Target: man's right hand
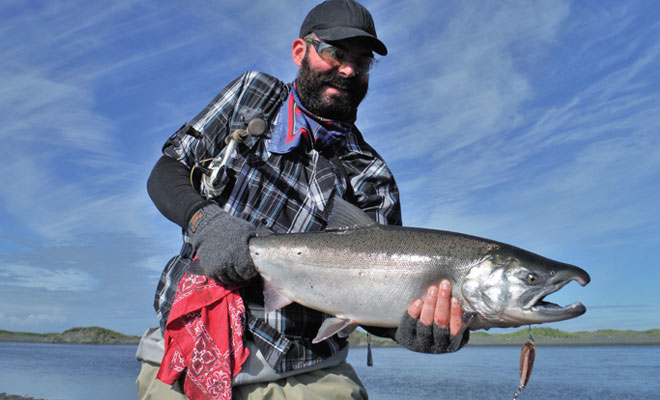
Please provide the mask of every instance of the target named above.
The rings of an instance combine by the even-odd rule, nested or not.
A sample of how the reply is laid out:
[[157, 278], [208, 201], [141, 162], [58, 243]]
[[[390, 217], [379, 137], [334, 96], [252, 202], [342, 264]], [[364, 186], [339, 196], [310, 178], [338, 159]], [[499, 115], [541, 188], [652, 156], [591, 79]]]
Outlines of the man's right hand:
[[257, 273], [249, 252], [248, 242], [251, 237], [255, 236], [256, 227], [245, 220], [230, 215], [215, 204], [208, 204], [194, 213], [189, 222], [187, 231], [190, 237], [193, 250], [197, 255], [201, 266], [206, 275], [226, 285], [237, 286], [242, 284], [255, 277]]

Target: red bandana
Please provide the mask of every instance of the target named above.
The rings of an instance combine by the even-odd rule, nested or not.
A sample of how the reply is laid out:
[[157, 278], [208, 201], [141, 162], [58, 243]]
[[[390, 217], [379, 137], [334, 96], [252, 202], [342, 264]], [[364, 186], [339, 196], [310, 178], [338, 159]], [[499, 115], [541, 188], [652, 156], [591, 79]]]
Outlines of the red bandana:
[[243, 336], [245, 316], [245, 309], [242, 299], [236, 290], [230, 290], [205, 276], [186, 273], [179, 282], [177, 294], [172, 307], [165, 331], [165, 354], [156, 378], [171, 385], [185, 372], [184, 392], [189, 399], [232, 399], [232, 379], [240, 370], [249, 353], [244, 344]]

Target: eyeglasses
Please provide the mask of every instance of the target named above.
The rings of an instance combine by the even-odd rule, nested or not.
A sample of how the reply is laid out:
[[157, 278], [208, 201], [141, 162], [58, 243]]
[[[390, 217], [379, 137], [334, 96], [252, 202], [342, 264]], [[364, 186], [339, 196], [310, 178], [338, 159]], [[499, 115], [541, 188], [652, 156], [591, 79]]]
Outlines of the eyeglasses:
[[322, 59], [327, 63], [334, 67], [351, 63], [358, 74], [368, 73], [378, 62], [378, 60], [371, 56], [360, 56], [353, 54], [348, 51], [319, 40], [309, 37], [304, 39], [305, 42], [311, 44]]

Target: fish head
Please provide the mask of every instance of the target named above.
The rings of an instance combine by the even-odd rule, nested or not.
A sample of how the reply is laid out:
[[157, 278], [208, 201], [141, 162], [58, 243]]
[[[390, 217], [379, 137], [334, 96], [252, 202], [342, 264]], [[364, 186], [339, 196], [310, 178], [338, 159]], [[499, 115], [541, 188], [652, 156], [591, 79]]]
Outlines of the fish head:
[[576, 317], [582, 315], [587, 309], [579, 301], [564, 307], [545, 301], [545, 297], [557, 291], [573, 280], [584, 286], [591, 280], [587, 272], [575, 266], [555, 261], [521, 249], [504, 247], [498, 247], [490, 251], [469, 270], [461, 286], [463, 299], [467, 304], [464, 308], [477, 313], [479, 319], [473, 324], [472, 329], [496, 327], [517, 327], [523, 325], [559, 321]]

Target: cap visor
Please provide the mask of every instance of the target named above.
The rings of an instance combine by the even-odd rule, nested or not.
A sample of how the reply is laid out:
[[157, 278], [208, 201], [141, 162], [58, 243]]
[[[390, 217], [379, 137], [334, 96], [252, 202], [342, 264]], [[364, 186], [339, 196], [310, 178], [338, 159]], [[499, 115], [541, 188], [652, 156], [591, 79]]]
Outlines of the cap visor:
[[354, 37], [365, 37], [370, 39], [372, 43], [372, 50], [382, 56], [387, 55], [388, 51], [385, 45], [376, 37], [362, 30], [351, 27], [333, 27], [331, 28], [314, 30], [314, 33], [321, 39], [325, 41], [337, 41]]

